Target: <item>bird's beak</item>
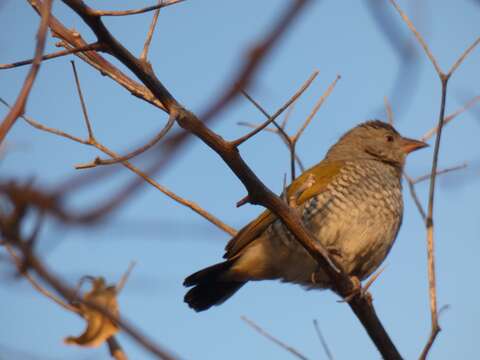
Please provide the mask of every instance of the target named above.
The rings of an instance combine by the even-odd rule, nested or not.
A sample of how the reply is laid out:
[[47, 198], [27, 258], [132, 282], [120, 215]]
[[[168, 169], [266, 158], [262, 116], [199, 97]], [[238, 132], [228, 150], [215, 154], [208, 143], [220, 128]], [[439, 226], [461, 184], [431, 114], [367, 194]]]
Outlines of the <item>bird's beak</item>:
[[422, 141], [412, 139], [408, 138], [402, 138], [401, 141], [401, 147], [405, 154], [408, 154], [412, 152], [429, 146], [428, 144]]

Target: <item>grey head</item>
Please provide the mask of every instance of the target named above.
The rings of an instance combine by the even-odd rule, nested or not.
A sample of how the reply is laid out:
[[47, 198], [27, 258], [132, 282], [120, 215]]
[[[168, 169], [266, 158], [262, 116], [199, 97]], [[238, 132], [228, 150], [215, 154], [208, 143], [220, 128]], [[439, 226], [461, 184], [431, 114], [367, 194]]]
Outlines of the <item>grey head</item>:
[[329, 150], [326, 156], [326, 160], [350, 160], [369, 159], [381, 161], [403, 170], [406, 156], [413, 151], [429, 146], [421, 141], [403, 137], [396, 131], [394, 127], [379, 120], [371, 120], [358, 125], [344, 134]]

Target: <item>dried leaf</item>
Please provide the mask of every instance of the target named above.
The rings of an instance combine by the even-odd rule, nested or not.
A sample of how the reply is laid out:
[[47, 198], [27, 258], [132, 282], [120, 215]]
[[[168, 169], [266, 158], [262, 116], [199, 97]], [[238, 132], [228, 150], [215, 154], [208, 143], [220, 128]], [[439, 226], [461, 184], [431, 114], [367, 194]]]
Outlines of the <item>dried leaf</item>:
[[[99, 312], [81, 303], [78, 307], [80, 314], [87, 322], [87, 326], [84, 332], [79, 337], [68, 337], [63, 341], [67, 344], [74, 344], [86, 347], [97, 347], [104, 343], [109, 337], [117, 333], [119, 328], [116, 324]], [[84, 295], [84, 300], [95, 303], [106, 308], [113, 314], [117, 316], [119, 315], [118, 305], [116, 297], [117, 293], [115, 286], [106, 286], [105, 281], [101, 276], [92, 280], [92, 290]]]

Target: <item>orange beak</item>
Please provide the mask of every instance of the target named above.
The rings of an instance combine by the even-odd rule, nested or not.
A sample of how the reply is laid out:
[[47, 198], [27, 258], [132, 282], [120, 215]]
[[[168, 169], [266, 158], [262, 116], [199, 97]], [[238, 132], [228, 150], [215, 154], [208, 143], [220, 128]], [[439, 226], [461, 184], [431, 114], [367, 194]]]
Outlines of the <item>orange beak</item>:
[[428, 144], [422, 141], [406, 138], [402, 138], [401, 141], [401, 147], [405, 154], [408, 154], [412, 152], [429, 146]]

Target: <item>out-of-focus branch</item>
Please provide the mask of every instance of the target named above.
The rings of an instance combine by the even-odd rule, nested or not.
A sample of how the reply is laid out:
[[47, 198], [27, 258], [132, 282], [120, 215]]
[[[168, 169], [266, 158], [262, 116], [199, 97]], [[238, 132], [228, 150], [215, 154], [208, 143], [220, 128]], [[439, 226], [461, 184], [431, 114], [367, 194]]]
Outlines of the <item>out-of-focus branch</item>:
[[74, 306], [70, 305], [59, 298], [38, 283], [34, 277], [23, 269], [26, 267], [22, 264], [22, 261], [15, 252], [15, 251], [9, 243], [4, 244], [5, 248], [11, 257], [17, 268], [20, 273], [26, 278], [33, 288], [46, 297], [50, 299], [57, 304], [63, 308], [74, 313], [78, 313], [78, 309]]
[[25, 107], [31, 90], [36, 77], [39, 70], [45, 45], [49, 19], [52, 5], [52, 0], [45, 0], [40, 11], [41, 15], [41, 19], [37, 34], [37, 41], [32, 65], [29, 71], [15, 103], [0, 125], [0, 144], [2, 143], [6, 135], [20, 115], [24, 114]]
[[308, 360], [308, 358], [302, 354], [297, 350], [289, 345], [286, 344], [275, 337], [262, 328], [254, 322], [245, 316], [242, 316], [241, 319], [256, 331], [263, 336], [279, 346], [296, 357], [302, 360]]
[[161, 9], [161, 8], [180, 3], [186, 0], [159, 0], [158, 4], [138, 9], [128, 10], [120, 10], [116, 11], [104, 10], [96, 10], [94, 15], [99, 16], [125, 16], [139, 14]]
[[386, 111], [387, 117], [387, 122], [391, 125], [393, 125], [394, 121], [393, 112], [390, 102], [389, 102], [387, 97], [385, 95], [384, 99], [384, 103]]
[[109, 350], [110, 354], [114, 359], [119, 360], [128, 360], [128, 358], [119, 343], [114, 336], [111, 336], [111, 337], [107, 339], [107, 343]]
[[239, 91], [247, 88], [255, 72], [262, 61], [270, 51], [284, 32], [289, 28], [292, 23], [298, 16], [300, 12], [310, 0], [294, 0], [289, 2], [291, 4], [280, 18], [278, 22], [267, 35], [263, 40], [250, 50], [247, 62], [241, 68], [231, 85], [215, 103], [211, 105], [209, 109], [200, 117], [206, 122], [212, 117], [220, 112], [229, 102], [235, 98]]

